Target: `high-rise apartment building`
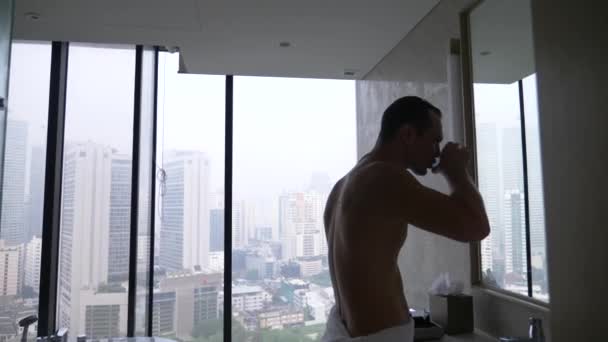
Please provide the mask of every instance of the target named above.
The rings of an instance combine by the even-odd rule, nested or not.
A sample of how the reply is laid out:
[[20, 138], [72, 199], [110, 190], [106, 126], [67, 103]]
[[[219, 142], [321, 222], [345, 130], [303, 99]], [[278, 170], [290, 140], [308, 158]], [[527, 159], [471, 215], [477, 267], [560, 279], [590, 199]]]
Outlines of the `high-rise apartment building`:
[[41, 251], [42, 247], [42, 239], [38, 237], [34, 237], [26, 244], [25, 253], [25, 285], [30, 287], [37, 293], [39, 292], [40, 282]]
[[209, 162], [204, 153], [192, 151], [171, 152], [165, 158], [163, 167], [166, 173], [165, 191], [162, 197], [162, 214], [160, 238], [160, 265], [170, 271], [185, 269], [192, 269], [196, 266], [207, 268], [209, 261], [210, 230], [209, 207]]
[[505, 214], [504, 223], [505, 234], [506, 272], [508, 273], [513, 272], [519, 274], [525, 274], [527, 265], [526, 260], [525, 222], [524, 213], [524, 196], [519, 190], [513, 190], [505, 194], [504, 204], [505, 202], [504, 210]]
[[7, 245], [4, 240], [0, 240], [0, 297], [5, 296], [13, 296], [18, 295], [21, 291], [22, 258], [22, 245]]
[[[521, 233], [525, 229], [524, 210], [524, 193], [522, 141], [521, 129], [518, 123], [504, 126], [501, 131], [502, 138], [501, 159], [501, 169], [502, 173], [501, 182], [503, 218], [502, 227], [502, 242], [500, 248], [503, 252], [505, 257], [504, 261], [506, 273], [514, 272], [518, 273], [522, 273], [522, 266], [525, 261], [525, 236]], [[523, 251], [523, 261], [521, 257]]]
[[245, 201], [241, 200], [233, 201], [232, 214], [232, 247], [236, 249], [241, 249], [247, 246], [249, 241], [249, 230], [250, 220], [248, 216], [247, 205]]
[[113, 154], [111, 161], [110, 205], [108, 269], [108, 276], [111, 281], [122, 281], [128, 279], [129, 263], [130, 219], [132, 163], [130, 156]]
[[544, 199], [543, 195], [542, 172], [540, 149], [540, 141], [538, 124], [534, 122], [530, 123], [526, 122], [526, 138], [528, 169], [529, 210], [530, 216], [530, 236], [531, 250], [532, 254], [536, 256], [542, 261], [546, 259], [545, 247], [546, 243], [545, 232]]
[[487, 123], [481, 122], [477, 124], [477, 158], [484, 161], [478, 164], [478, 176], [479, 190], [483, 197], [486, 210], [491, 228], [490, 236], [481, 242], [482, 268], [483, 272], [494, 268], [493, 262], [499, 241], [499, 237], [501, 234], [500, 200], [499, 173], [499, 163], [497, 151], [498, 147], [497, 126], [493, 123]]
[[307, 192], [293, 192], [284, 194], [279, 197], [279, 232], [282, 245], [282, 256], [284, 260], [288, 260], [298, 257], [307, 257], [319, 255], [326, 251], [326, 245], [322, 239], [324, 238], [323, 214], [326, 196], [315, 191]]
[[[59, 267], [58, 322], [59, 326], [66, 327], [75, 334], [85, 334], [84, 322], [85, 318], [83, 311], [85, 307], [83, 291], [93, 291], [109, 280], [111, 201], [113, 160], [116, 152], [109, 147], [90, 142], [65, 146], [62, 191], [62, 209], [60, 262]], [[126, 292], [121, 295], [126, 298]]]
[[42, 237], [42, 222], [44, 194], [45, 160], [46, 162], [45, 148], [41, 146], [36, 146], [31, 149], [30, 166], [29, 189], [29, 206], [25, 221], [28, 222], [28, 228], [26, 240], [27, 242], [34, 236]]
[[167, 292], [155, 291], [153, 297], [154, 305], [153, 303], [152, 326], [152, 336], [175, 335], [176, 307], [176, 291], [171, 291]]
[[171, 312], [175, 312], [175, 318], [174, 327], [176, 336], [181, 339], [191, 339], [191, 335], [194, 327], [201, 322], [207, 320], [215, 319], [219, 317], [219, 307], [218, 296], [223, 278], [221, 273], [192, 272], [188, 271], [174, 273], [161, 280], [159, 286], [159, 291], [163, 293], [174, 293], [175, 305], [171, 305], [172, 295], [165, 295], [164, 310], [159, 310], [158, 315], [159, 322], [167, 328], [168, 322], [168, 318]]
[[18, 245], [26, 242], [25, 207], [25, 185], [28, 125], [25, 121], [8, 120], [6, 124], [5, 150], [4, 153], [4, 168], [2, 190], [2, 200], [0, 228], [0, 239], [4, 240], [6, 245], [10, 246], [14, 245]]
[[271, 241], [273, 237], [272, 232], [273, 234], [273, 230], [271, 226], [265, 226], [257, 226], [255, 229], [256, 235], [255, 233], [256, 240], [269, 241]]
[[151, 240], [149, 235], [140, 234], [137, 238], [137, 270], [144, 270], [148, 268], [149, 262], [149, 257], [151, 249]]
[[224, 209], [210, 209], [210, 252], [216, 252], [224, 250]]
[[97, 339], [114, 337], [126, 334], [127, 326], [127, 316], [128, 298], [125, 292], [96, 292], [90, 289], [81, 291], [80, 296], [80, 300], [79, 317], [83, 318], [79, 320], [77, 331], [72, 330], [78, 334], [84, 334], [88, 338]]

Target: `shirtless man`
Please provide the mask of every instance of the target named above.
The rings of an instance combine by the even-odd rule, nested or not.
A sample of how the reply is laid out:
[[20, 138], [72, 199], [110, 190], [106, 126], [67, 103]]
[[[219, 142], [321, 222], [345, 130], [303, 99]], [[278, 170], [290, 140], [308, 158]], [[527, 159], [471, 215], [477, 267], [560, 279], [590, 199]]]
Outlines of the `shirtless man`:
[[[383, 115], [379, 137], [373, 150], [362, 158], [352, 170], [335, 185], [328, 199], [324, 216], [325, 231], [328, 241], [330, 270], [336, 302], [328, 320], [326, 333], [322, 341], [413, 341], [413, 321], [409, 314], [409, 307], [404, 294], [397, 258], [406, 238], [408, 224], [462, 242], [480, 241], [489, 234], [489, 224], [482, 199], [467, 172], [468, 152], [462, 146], [450, 142], [440, 151], [442, 137], [441, 112], [425, 100], [412, 96], [399, 99], [389, 106]], [[423, 176], [429, 168], [444, 175], [451, 187], [451, 194], [447, 195], [423, 186], [406, 169]], [[438, 157], [441, 162], [432, 167]]]

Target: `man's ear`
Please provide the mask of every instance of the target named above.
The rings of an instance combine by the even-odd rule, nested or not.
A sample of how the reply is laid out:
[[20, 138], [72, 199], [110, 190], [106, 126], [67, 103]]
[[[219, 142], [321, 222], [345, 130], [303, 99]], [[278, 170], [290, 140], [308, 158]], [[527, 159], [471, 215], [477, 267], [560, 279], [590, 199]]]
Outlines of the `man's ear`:
[[416, 137], [417, 133], [415, 128], [410, 125], [405, 124], [401, 127], [399, 131], [399, 138], [403, 143], [408, 144], [408, 145], [413, 143]]

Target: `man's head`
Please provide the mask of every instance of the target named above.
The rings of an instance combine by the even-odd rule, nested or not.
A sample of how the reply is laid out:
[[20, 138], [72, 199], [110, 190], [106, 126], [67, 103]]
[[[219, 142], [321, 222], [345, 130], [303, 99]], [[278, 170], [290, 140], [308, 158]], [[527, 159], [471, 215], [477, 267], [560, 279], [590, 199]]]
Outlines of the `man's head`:
[[378, 142], [379, 146], [392, 146], [400, 154], [405, 166], [420, 175], [425, 175], [440, 153], [439, 144], [443, 138], [441, 120], [441, 111], [430, 103], [418, 97], [412, 96], [406, 96], [395, 101], [387, 108], [383, 114]]

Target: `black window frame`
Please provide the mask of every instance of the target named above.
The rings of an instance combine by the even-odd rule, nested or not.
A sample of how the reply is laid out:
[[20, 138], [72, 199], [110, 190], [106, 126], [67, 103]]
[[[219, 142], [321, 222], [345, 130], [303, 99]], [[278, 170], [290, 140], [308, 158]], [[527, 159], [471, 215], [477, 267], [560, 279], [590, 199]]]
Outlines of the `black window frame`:
[[[40, 287], [38, 314], [38, 336], [51, 336], [58, 330], [56, 319], [58, 284], [62, 183], [66, 94], [69, 52], [69, 42], [53, 41], [52, 45], [49, 93], [48, 120], [42, 239]], [[135, 73], [132, 166], [129, 269], [129, 279], [127, 317], [127, 337], [136, 336], [137, 258], [138, 216], [140, 161], [141, 112], [142, 74], [143, 53], [145, 46], [135, 44]], [[225, 75], [225, 125], [224, 232], [224, 251], [232, 251], [232, 191], [233, 129], [233, 75]], [[148, 268], [145, 336], [152, 337], [153, 327], [154, 261], [155, 204], [150, 206], [150, 248]], [[158, 57], [162, 47], [154, 46], [154, 88], [152, 128], [152, 166], [150, 170], [151, 182], [151, 202], [155, 203], [157, 130], [158, 70]], [[231, 341], [231, 327], [232, 309], [231, 305], [232, 259], [231, 253], [225, 253], [224, 262], [224, 272], [223, 341]]]
[[[528, 159], [526, 134], [525, 105], [523, 91], [523, 79], [517, 80], [518, 86], [520, 128], [522, 151], [522, 164], [524, 207], [524, 226], [526, 257], [527, 293], [524, 295], [495, 286], [484, 281], [481, 260], [481, 242], [470, 243], [471, 277], [471, 281], [474, 286], [487, 288], [507, 296], [526, 301], [544, 308], [549, 308], [550, 300], [546, 301], [540, 300], [533, 296], [533, 287], [530, 221], [528, 169]], [[461, 80], [463, 103], [462, 107], [465, 133], [465, 144], [471, 147], [472, 155], [469, 171], [478, 186], [478, 167], [479, 161], [476, 149], [477, 144], [473, 86], [472, 55], [470, 33], [470, 13], [484, 1], [479, 0], [460, 13], [460, 36]]]

